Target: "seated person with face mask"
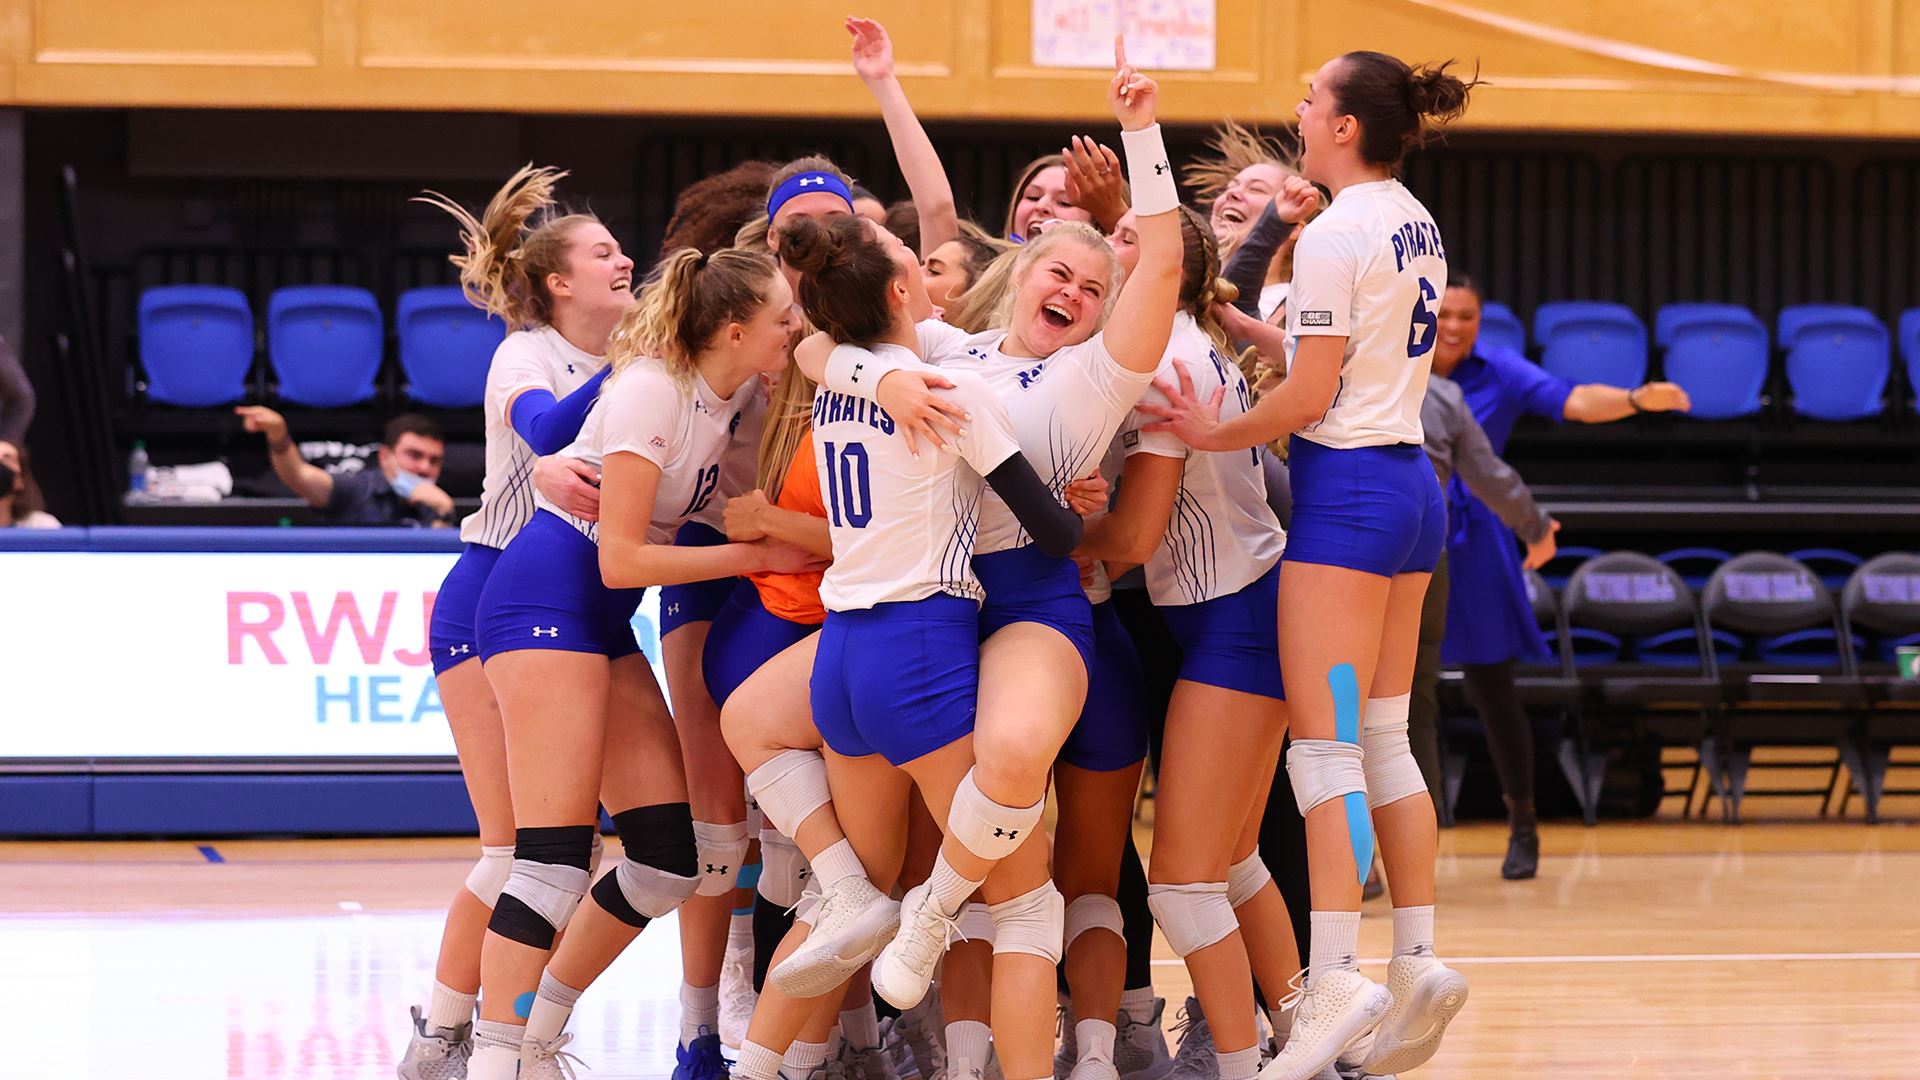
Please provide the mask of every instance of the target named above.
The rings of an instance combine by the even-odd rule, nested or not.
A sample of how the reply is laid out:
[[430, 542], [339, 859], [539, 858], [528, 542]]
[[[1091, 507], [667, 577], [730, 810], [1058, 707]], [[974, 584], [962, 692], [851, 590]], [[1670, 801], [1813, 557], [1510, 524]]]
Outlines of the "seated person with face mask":
[[8, 441], [0, 440], [0, 528], [52, 529], [60, 527], [60, 522], [43, 509], [39, 491], [32, 478], [24, 448]]
[[334, 474], [306, 462], [289, 434], [285, 417], [261, 405], [235, 408], [248, 432], [266, 435], [274, 472], [289, 488], [322, 514], [324, 524], [365, 526], [396, 525], [443, 527], [451, 524], [454, 511], [453, 499], [435, 483], [440, 476], [445, 450], [444, 434], [436, 422], [418, 414], [404, 414], [389, 420], [377, 455], [378, 468]]

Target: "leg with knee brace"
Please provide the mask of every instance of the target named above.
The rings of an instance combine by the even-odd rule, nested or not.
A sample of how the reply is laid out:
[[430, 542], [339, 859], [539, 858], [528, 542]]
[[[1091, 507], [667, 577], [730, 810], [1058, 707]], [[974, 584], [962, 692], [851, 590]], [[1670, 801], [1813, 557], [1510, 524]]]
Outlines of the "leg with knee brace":
[[1393, 697], [1369, 699], [1365, 706], [1365, 721], [1361, 738], [1364, 755], [1363, 765], [1370, 805], [1376, 809], [1428, 791], [1411, 747], [1409, 737], [1410, 693]]
[[746, 777], [749, 791], [767, 820], [782, 833], [790, 837], [795, 836], [801, 824], [816, 810], [830, 801], [827, 773], [823, 757], [818, 751], [790, 749], [782, 752], [755, 769]]
[[757, 889], [760, 895], [781, 908], [790, 911], [801, 902], [810, 873], [809, 866], [803, 854], [791, 840], [770, 827], [761, 831], [761, 871]]
[[750, 843], [746, 823], [719, 824], [695, 821], [692, 826], [696, 842], [700, 875], [697, 895], [708, 896], [725, 895], [733, 890]]
[[588, 870], [594, 826], [584, 825], [517, 829], [513, 866], [496, 902], [487, 928], [503, 937], [539, 949], [550, 949], [559, 930], [565, 927], [588, 884]]
[[1042, 957], [1057, 965], [1063, 956], [1064, 899], [1052, 882], [1048, 881], [1025, 894], [987, 907], [994, 926], [994, 955], [1016, 953]]
[[1150, 884], [1148, 888], [1148, 905], [1176, 955], [1183, 958], [1224, 939], [1238, 929], [1238, 923], [1228, 896], [1228, 882], [1221, 881], [1183, 884]]
[[981, 859], [996, 862], [1012, 854], [1040, 823], [1045, 799], [1028, 807], [1011, 807], [1000, 804], [984, 795], [975, 783], [974, 770], [970, 769], [958, 786], [953, 797], [947, 823], [948, 834]]
[[1361, 745], [1361, 706], [1356, 675], [1351, 664], [1336, 664], [1327, 675], [1335, 713], [1335, 740], [1294, 740], [1287, 753], [1287, 771], [1302, 816], [1325, 802], [1339, 798], [1344, 808], [1358, 882], [1364, 883], [1372, 866], [1374, 841], [1368, 802], [1363, 749]]
[[1064, 948], [1070, 951], [1074, 942], [1081, 934], [1098, 929], [1108, 931], [1124, 940], [1124, 923], [1121, 908], [1113, 897], [1097, 894], [1079, 896], [1065, 907], [1064, 922]]
[[512, 845], [482, 846], [482, 855], [470, 872], [465, 881], [465, 888], [489, 908], [495, 907], [513, 868], [515, 849]]
[[696, 892], [700, 879], [691, 813], [687, 802], [639, 807], [612, 815], [625, 852], [622, 860], [593, 886], [592, 896], [602, 908], [631, 927], [644, 928], [648, 922], [672, 911]]
[[1245, 858], [1233, 864], [1229, 870], [1227, 898], [1231, 907], [1237, 909], [1253, 899], [1272, 878], [1257, 848]]

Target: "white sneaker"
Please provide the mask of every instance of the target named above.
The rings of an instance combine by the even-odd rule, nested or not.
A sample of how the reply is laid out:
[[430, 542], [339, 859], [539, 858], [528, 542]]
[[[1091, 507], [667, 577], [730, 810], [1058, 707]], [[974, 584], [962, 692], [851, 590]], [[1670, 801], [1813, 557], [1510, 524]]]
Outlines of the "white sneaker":
[[924, 883], [908, 891], [899, 906], [896, 924], [897, 932], [874, 959], [870, 974], [873, 991], [897, 1008], [907, 1009], [918, 1003], [927, 992], [936, 966], [959, 929], [957, 922], [941, 912], [932, 899], [928, 886]]
[[528, 1038], [522, 1045], [518, 1074], [519, 1080], [577, 1080], [577, 1069], [585, 1067], [579, 1058], [563, 1051], [563, 1047], [571, 1042], [573, 1034], [563, 1032], [550, 1042], [542, 1043]]
[[744, 948], [730, 948], [726, 952], [719, 984], [719, 1020], [718, 1031], [722, 1044], [737, 1051], [745, 1039], [752, 1013], [757, 1003], [757, 995], [753, 987], [753, 950], [751, 946]]
[[1214, 1042], [1209, 1025], [1197, 997], [1189, 996], [1179, 1015], [1174, 1031], [1179, 1037], [1177, 1048], [1172, 1057], [1171, 1077], [1175, 1080], [1218, 1080], [1219, 1072]]
[[1288, 1041], [1273, 1061], [1261, 1070], [1260, 1080], [1313, 1080], [1333, 1063], [1348, 1046], [1374, 1028], [1393, 1005], [1393, 995], [1355, 970], [1334, 969], [1308, 981], [1304, 971], [1289, 983], [1297, 988], [1290, 1000], [1295, 1003], [1293, 1026]]
[[1375, 1075], [1406, 1072], [1428, 1061], [1437, 1050], [1446, 1026], [1463, 1008], [1469, 993], [1465, 977], [1429, 954], [1412, 954], [1394, 957], [1389, 964], [1388, 983], [1393, 1005], [1380, 1024], [1371, 1050], [1363, 1064], [1364, 1072]]
[[472, 1023], [449, 1029], [441, 1028], [428, 1029], [420, 1007], [412, 1006], [412, 1033], [408, 1047], [396, 1070], [399, 1080], [464, 1080], [472, 1050]]
[[768, 978], [781, 992], [796, 998], [815, 998], [836, 989], [876, 955], [894, 936], [900, 925], [900, 908], [863, 877], [855, 876], [839, 880], [821, 894], [818, 908], [811, 913], [811, 931], [800, 947], [769, 971]]
[[1077, 1061], [1069, 1073], [1070, 1080], [1118, 1080], [1119, 1075], [1113, 1063], [1089, 1058]]
[[1114, 1064], [1121, 1080], [1163, 1080], [1174, 1070], [1174, 1062], [1168, 1051], [1165, 1034], [1161, 1026], [1166, 1000], [1157, 998], [1150, 1021], [1136, 1022], [1123, 1008], [1118, 1017]]

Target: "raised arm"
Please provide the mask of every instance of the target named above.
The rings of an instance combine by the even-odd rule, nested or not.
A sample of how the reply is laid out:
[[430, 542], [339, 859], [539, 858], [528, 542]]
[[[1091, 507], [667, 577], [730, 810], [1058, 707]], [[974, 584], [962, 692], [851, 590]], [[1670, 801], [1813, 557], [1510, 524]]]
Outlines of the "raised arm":
[[1165, 352], [1178, 302], [1183, 257], [1177, 188], [1157, 122], [1157, 84], [1127, 63], [1123, 39], [1116, 39], [1116, 71], [1109, 85], [1108, 100], [1121, 126], [1133, 191], [1139, 250], [1137, 268], [1129, 275], [1105, 327], [1104, 341], [1115, 360], [1129, 370], [1142, 373], [1156, 370]]
[[276, 475], [284, 484], [313, 508], [322, 509], [328, 505], [334, 488], [333, 477], [323, 470], [305, 462], [296, 444], [291, 440], [286, 421], [277, 411], [261, 406], [235, 407], [235, 414], [241, 418], [246, 431], [266, 436], [272, 465]]
[[1631, 390], [1599, 383], [1582, 384], [1575, 387], [1565, 401], [1564, 419], [1585, 423], [1603, 423], [1615, 421], [1642, 412], [1686, 411], [1690, 410], [1690, 400], [1684, 388], [1669, 382], [1649, 382]]
[[1221, 276], [1240, 289], [1234, 307], [1249, 316], [1258, 319], [1260, 293], [1265, 285], [1267, 272], [1275, 256], [1293, 229], [1319, 205], [1319, 191], [1302, 177], [1290, 176], [1283, 181], [1281, 188], [1263, 210], [1223, 269]]
[[886, 29], [876, 20], [849, 17], [844, 25], [853, 38], [852, 49], [854, 67], [879, 104], [900, 169], [908, 186], [919, 220], [922, 258], [959, 234], [959, 218], [951, 184], [936, 151], [895, 76], [892, 48]]

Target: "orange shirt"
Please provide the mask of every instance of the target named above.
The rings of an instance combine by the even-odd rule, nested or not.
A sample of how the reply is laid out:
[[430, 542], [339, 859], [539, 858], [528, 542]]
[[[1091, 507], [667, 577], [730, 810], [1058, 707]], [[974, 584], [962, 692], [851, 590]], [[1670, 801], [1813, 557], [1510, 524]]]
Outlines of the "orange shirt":
[[[800, 574], [756, 573], [749, 576], [758, 590], [764, 607], [772, 614], [796, 623], [810, 625], [822, 623], [826, 613], [818, 595], [824, 570]], [[774, 505], [780, 508], [826, 519], [827, 515], [810, 439], [798, 447]]]

